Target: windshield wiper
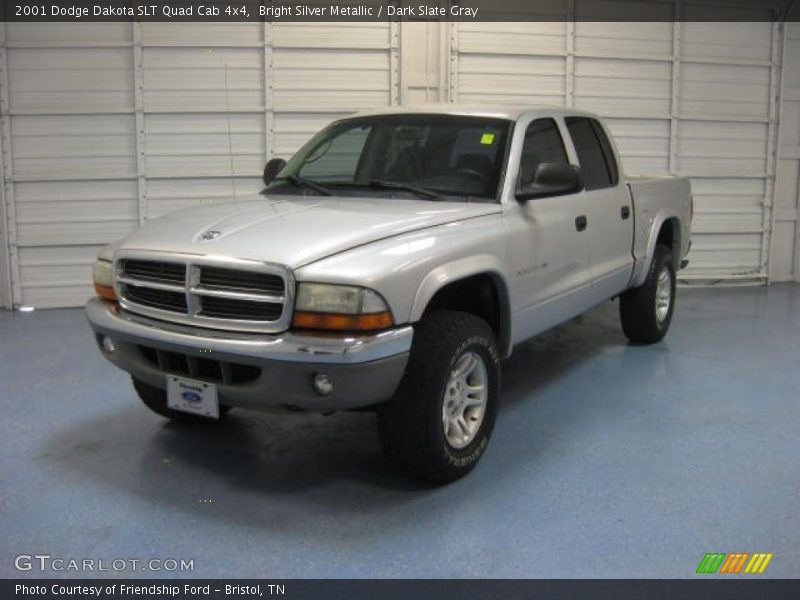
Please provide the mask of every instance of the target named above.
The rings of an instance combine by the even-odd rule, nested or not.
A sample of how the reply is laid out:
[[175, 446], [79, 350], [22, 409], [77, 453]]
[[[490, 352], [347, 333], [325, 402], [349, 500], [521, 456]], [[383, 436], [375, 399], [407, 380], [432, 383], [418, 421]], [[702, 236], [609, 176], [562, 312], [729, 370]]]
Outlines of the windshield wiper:
[[441, 200], [442, 196], [431, 190], [425, 188], [392, 181], [382, 180], [371, 180], [368, 185], [369, 187], [381, 189], [390, 189], [406, 191], [413, 193], [419, 196], [434, 200]]
[[322, 195], [331, 196], [335, 193], [330, 189], [312, 180], [294, 175], [286, 175], [288, 176], [281, 177], [275, 180], [278, 181], [283, 180], [293, 184], [299, 187], [305, 187], [315, 191]]

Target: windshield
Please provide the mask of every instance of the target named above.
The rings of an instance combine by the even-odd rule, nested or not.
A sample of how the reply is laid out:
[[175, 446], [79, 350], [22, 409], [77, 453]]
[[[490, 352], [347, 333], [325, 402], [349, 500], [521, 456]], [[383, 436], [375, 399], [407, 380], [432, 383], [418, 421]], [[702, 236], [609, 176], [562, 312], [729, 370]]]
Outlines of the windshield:
[[[432, 199], [489, 201], [496, 200], [512, 122], [504, 119], [450, 115], [404, 114], [361, 117], [335, 122], [316, 135], [295, 155], [267, 188], [270, 193], [322, 193], [327, 191], [337, 195], [351, 195], [365, 192], [378, 197], [419, 197]], [[322, 190], [313, 188], [313, 184], [324, 186]]]

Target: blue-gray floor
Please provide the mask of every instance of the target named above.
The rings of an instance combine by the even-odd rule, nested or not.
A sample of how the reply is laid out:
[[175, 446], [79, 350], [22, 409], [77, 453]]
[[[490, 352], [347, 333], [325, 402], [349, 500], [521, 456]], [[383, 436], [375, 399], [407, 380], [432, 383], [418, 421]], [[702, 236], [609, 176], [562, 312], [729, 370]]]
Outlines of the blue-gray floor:
[[650, 347], [627, 346], [618, 326], [615, 304], [608, 304], [521, 347], [505, 366], [504, 403], [488, 453], [471, 476], [444, 489], [427, 489], [393, 474], [380, 455], [373, 415], [273, 416], [237, 411], [221, 426], [192, 429], [170, 425], [140, 406], [125, 375], [104, 362], [95, 348], [80, 310], [53, 310], [24, 314], [0, 313], [0, 383], [2, 464], [0, 468], [0, 577], [35, 575], [14, 570], [15, 555], [42, 553], [61, 558], [179, 558], [194, 560], [195, 577], [690, 577], [706, 552], [774, 552], [765, 576], [800, 577], [800, 285], [765, 288], [682, 290], [672, 331], [662, 344]]

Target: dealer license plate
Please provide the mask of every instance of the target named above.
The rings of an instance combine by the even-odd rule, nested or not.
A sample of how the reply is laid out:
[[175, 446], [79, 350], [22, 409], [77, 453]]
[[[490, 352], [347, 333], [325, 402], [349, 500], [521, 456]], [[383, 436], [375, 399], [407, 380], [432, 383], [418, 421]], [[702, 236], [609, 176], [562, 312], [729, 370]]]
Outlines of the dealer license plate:
[[219, 419], [219, 407], [217, 387], [213, 384], [167, 374], [167, 403], [169, 408], [180, 411], [215, 419]]

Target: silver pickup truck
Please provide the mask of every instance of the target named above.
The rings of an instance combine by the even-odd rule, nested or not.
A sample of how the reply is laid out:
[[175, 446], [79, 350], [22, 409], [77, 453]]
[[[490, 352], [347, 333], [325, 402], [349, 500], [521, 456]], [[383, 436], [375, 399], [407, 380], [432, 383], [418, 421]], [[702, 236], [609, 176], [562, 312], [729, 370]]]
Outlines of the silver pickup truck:
[[500, 402], [501, 363], [520, 342], [618, 296], [622, 328], [632, 343], [658, 343], [669, 328], [675, 304], [675, 277], [689, 249], [692, 205], [689, 181], [683, 178], [626, 178], [612, 139], [599, 117], [578, 110], [553, 108], [485, 108], [448, 105], [395, 109], [360, 114], [336, 121], [317, 134], [288, 161], [271, 159], [264, 168], [265, 189], [254, 197], [172, 213], [155, 220], [100, 252], [93, 271], [96, 294], [85, 308], [102, 355], [132, 375], [134, 386], [145, 405], [160, 415], [181, 421], [222, 417], [230, 408], [312, 411], [375, 410], [385, 454], [412, 475], [441, 484], [469, 473], [486, 449]]

